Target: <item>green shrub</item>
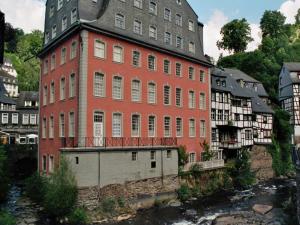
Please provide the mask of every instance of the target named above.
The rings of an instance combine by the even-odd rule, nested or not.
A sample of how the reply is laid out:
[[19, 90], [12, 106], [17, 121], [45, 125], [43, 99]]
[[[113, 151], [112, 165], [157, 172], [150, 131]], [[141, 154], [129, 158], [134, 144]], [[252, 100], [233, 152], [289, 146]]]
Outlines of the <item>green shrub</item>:
[[126, 203], [125, 198], [123, 197], [118, 197], [117, 201], [118, 203], [118, 205], [120, 208], [124, 208]]
[[71, 213], [68, 218], [69, 218], [69, 223], [72, 225], [85, 225], [89, 223], [89, 219], [85, 209], [81, 208], [75, 208]]
[[106, 198], [102, 201], [102, 203], [101, 204], [103, 212], [109, 213], [112, 214], [115, 212], [117, 203], [115, 199], [116, 198], [110, 197]]
[[178, 197], [180, 201], [184, 202], [188, 200], [191, 196], [192, 194], [190, 188], [189, 189], [188, 185], [184, 184], [177, 190]]
[[7, 157], [6, 153], [4, 149], [4, 146], [0, 146], [0, 202], [5, 200], [6, 197], [9, 189], [9, 179], [7, 173], [8, 175]]
[[185, 166], [185, 165], [188, 161], [188, 155], [186, 151], [186, 147], [184, 146], [179, 146], [178, 151], [178, 166], [181, 168]]
[[46, 183], [47, 183], [47, 179], [39, 174], [38, 172], [30, 177], [25, 181], [25, 186], [26, 194], [29, 198], [35, 202], [40, 203], [42, 203], [44, 199]]
[[16, 221], [14, 217], [8, 213], [3, 211], [0, 211], [0, 225], [15, 225], [16, 223]]
[[61, 158], [60, 166], [49, 178], [45, 189], [44, 204], [45, 211], [52, 217], [59, 218], [69, 214], [73, 210], [77, 200], [77, 188], [75, 178], [69, 166], [67, 161], [63, 158]]

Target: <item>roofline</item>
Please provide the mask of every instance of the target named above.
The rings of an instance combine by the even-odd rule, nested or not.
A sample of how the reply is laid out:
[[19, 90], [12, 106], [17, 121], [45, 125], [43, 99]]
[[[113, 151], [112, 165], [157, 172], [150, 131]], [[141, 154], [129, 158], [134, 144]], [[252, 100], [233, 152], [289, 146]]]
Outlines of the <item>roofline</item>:
[[208, 67], [211, 68], [214, 66], [212, 63], [202, 60], [198, 59], [179, 53], [175, 52], [171, 50], [164, 49], [154, 45], [122, 35], [109, 31], [94, 26], [86, 23], [79, 23], [74, 26], [70, 28], [69, 29], [66, 33], [62, 33], [56, 40], [44, 48], [38, 55], [39, 57], [43, 57], [54, 45], [56, 45], [66, 39], [71, 35], [77, 31], [83, 30], [85, 29], [99, 33], [104, 34], [108, 36], [116, 38], [140, 45], [144, 47], [150, 48], [163, 53], [167, 53], [196, 63], [199, 63]]

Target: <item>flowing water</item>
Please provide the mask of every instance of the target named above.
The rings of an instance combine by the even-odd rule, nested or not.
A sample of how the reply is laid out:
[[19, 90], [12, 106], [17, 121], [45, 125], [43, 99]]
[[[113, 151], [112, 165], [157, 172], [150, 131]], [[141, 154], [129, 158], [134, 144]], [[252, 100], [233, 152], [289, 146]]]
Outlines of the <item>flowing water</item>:
[[[252, 212], [252, 206], [255, 204], [264, 204], [271, 205], [275, 208], [268, 214], [276, 224], [283, 224], [287, 217], [283, 212], [282, 208], [284, 203], [290, 198], [290, 193], [292, 189], [295, 189], [296, 183], [294, 180], [283, 180], [277, 181], [275, 180], [257, 185], [251, 189], [246, 191], [236, 191], [231, 193], [221, 192], [215, 194], [215, 195], [197, 200], [196, 199], [180, 206], [174, 207], [170, 206], [164, 207], [158, 207], [139, 211], [135, 217], [126, 221], [105, 223], [104, 225], [210, 225], [215, 218], [221, 215], [242, 212]], [[41, 209], [40, 207], [32, 203], [28, 198], [24, 197], [23, 187], [19, 185], [13, 185], [10, 191], [6, 204], [1, 206], [4, 208], [17, 218], [19, 225], [52, 225], [49, 220], [42, 216]]]

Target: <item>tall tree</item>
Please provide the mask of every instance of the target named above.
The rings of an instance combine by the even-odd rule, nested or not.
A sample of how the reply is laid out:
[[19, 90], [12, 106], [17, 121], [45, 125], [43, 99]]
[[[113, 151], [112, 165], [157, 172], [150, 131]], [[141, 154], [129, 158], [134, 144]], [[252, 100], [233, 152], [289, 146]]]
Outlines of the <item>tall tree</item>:
[[252, 37], [251, 36], [251, 29], [249, 24], [246, 19], [244, 19], [244, 18], [240, 20], [236, 19], [230, 22], [223, 26], [221, 30], [222, 40], [217, 42], [217, 45], [219, 49], [229, 50], [230, 52], [233, 51], [234, 53], [238, 53], [243, 52], [245, 51], [249, 42], [253, 41]]
[[285, 22], [286, 18], [281, 12], [277, 11], [265, 11], [265, 12], [260, 22], [260, 25], [262, 32], [263, 37], [277, 38], [278, 37], [283, 34], [284, 34], [285, 30]]
[[5, 44], [5, 48], [6, 52], [15, 53], [17, 48], [17, 44], [20, 38], [24, 35], [24, 31], [22, 29], [18, 28], [14, 28], [10, 23], [6, 23], [5, 26], [4, 38]]
[[299, 8], [295, 17], [295, 23], [296, 25], [300, 25], [300, 10]]

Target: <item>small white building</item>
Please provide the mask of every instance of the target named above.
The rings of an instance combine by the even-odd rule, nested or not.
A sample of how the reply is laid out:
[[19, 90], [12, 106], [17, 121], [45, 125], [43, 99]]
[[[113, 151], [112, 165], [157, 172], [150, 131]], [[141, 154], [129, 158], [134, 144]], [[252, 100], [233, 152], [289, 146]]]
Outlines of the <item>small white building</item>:
[[0, 77], [9, 96], [10, 97], [18, 97], [19, 93], [18, 86], [17, 77], [17, 73], [12, 64], [10, 60], [6, 59], [4, 59], [4, 63], [0, 69]]

